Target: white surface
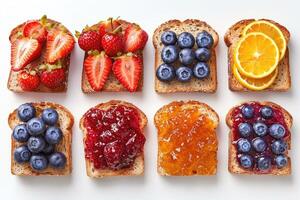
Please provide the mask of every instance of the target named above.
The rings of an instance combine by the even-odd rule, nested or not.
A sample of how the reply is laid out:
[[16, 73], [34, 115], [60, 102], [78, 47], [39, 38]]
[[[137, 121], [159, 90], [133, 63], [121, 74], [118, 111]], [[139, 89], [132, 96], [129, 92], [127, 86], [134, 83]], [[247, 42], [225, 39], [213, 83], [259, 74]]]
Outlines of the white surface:
[[[300, 107], [299, 109], [300, 93], [298, 89], [300, 72], [299, 68], [300, 58], [299, 48], [300, 44], [299, 1], [270, 1], [253, 0], [249, 1], [233, 0], [215, 2], [211, 0], [159, 1], [152, 0], [144, 1], [119, 1], [115, 0], [99, 1], [76, 1], [51, 0], [35, 1], [31, 0], [19, 1], [2, 1], [0, 9], [0, 72], [1, 76], [0, 87], [1, 94], [0, 137], [0, 199], [46, 200], [73, 199], [157, 199], [245, 199], [295, 199], [300, 196], [300, 175], [299, 142]], [[10, 45], [8, 39], [10, 30], [16, 25], [29, 19], [38, 18], [44, 14], [61, 22], [73, 32], [81, 29], [87, 24], [91, 25], [110, 16], [120, 16], [127, 20], [138, 23], [149, 33], [149, 40], [145, 50], [144, 65], [145, 75], [143, 92], [134, 94], [124, 93], [100, 93], [93, 95], [86, 95], [82, 93], [80, 87], [83, 53], [77, 45], [72, 55], [69, 79], [69, 88], [66, 94], [15, 94], [7, 90], [6, 85], [10, 64]], [[291, 153], [293, 168], [293, 175], [289, 177], [277, 177], [233, 176], [227, 170], [227, 138], [228, 130], [225, 124], [225, 115], [232, 106], [244, 100], [270, 100], [280, 104], [290, 111], [295, 120], [292, 132], [293, 144]], [[146, 157], [146, 168], [144, 177], [133, 177], [111, 178], [100, 180], [93, 180], [86, 176], [81, 132], [78, 127], [78, 123], [81, 116], [87, 109], [99, 103], [111, 99], [120, 99], [134, 103], [145, 112], [149, 120], [147, 130]], [[151, 35], [156, 27], [167, 20], [176, 19], [197, 18], [207, 21], [219, 34], [220, 40], [217, 50], [218, 70], [218, 90], [216, 94], [177, 94], [159, 95], [154, 92], [154, 52]], [[12, 176], [10, 172], [10, 136], [11, 132], [7, 124], [7, 114], [21, 103], [31, 101], [46, 101], [58, 102], [70, 109], [75, 117], [73, 144], [73, 174], [69, 177], [31, 177], [23, 178]], [[156, 132], [153, 122], [153, 116], [160, 107], [174, 100], [183, 100], [192, 99], [205, 102], [212, 106], [219, 114], [221, 121], [218, 131], [219, 138], [218, 167], [218, 175], [211, 177], [160, 177], [156, 172], [156, 163], [157, 143]], [[227, 85], [227, 49], [223, 41], [224, 34], [228, 27], [240, 19], [253, 18], [270, 18], [283, 24], [291, 31], [290, 52], [290, 61], [292, 72], [292, 89], [285, 93], [272, 93], [268, 92], [245, 94], [230, 92]]]

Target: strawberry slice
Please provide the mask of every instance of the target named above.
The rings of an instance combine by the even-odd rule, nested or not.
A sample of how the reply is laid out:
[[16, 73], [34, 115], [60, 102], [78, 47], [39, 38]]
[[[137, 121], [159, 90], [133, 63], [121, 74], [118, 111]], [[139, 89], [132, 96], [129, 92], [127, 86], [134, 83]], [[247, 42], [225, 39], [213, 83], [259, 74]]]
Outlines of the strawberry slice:
[[49, 33], [47, 37], [46, 49], [45, 58], [48, 63], [53, 63], [60, 59], [65, 57], [69, 54], [70, 54], [74, 46], [75, 42], [73, 36], [60, 30], [53, 30], [55, 31]]
[[113, 71], [116, 77], [119, 81], [128, 91], [133, 92], [137, 90], [139, 81], [141, 77], [142, 67], [143, 63], [142, 59], [138, 56], [131, 53], [127, 54], [117, 58], [113, 64]]
[[125, 29], [124, 40], [124, 48], [125, 52], [134, 52], [139, 50], [143, 50], [145, 46], [148, 39], [148, 36], [146, 32], [137, 25], [135, 24], [131, 24]]
[[30, 21], [26, 22], [26, 23], [23, 28], [23, 35], [26, 37], [37, 39], [38, 41], [42, 43], [46, 40], [47, 36], [47, 31], [45, 27], [38, 21], [34, 20], [36, 21]]
[[31, 62], [40, 56], [42, 48], [41, 44], [35, 39], [25, 38], [21, 38], [23, 39], [18, 39], [13, 42], [11, 48], [11, 66], [13, 71], [18, 71], [22, 69]]
[[84, 69], [88, 80], [93, 90], [98, 91], [100, 91], [103, 87], [108, 77], [111, 70], [112, 64], [112, 60], [103, 52], [99, 53], [101, 54], [97, 53], [94, 55], [90, 55], [85, 59], [84, 64]]

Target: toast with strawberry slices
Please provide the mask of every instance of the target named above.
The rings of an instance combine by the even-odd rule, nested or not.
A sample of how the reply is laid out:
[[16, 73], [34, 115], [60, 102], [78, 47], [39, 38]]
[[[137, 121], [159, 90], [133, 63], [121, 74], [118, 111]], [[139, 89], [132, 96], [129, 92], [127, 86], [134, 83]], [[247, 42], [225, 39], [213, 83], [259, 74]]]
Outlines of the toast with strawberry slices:
[[25, 92], [29, 91], [34, 92], [65, 92], [67, 89], [69, 66], [70, 66], [70, 58], [75, 42], [74, 38], [69, 30], [59, 22], [49, 19], [44, 15], [40, 20], [30, 20], [19, 25], [11, 31], [9, 38], [11, 45], [11, 68], [7, 85], [8, 89], [14, 92]]
[[101, 91], [117, 92], [122, 91], [126, 91], [133, 92], [142, 90], [143, 80], [143, 50], [148, 39], [147, 33], [136, 24], [119, 19], [115, 19], [109, 18], [108, 20], [100, 22], [90, 27], [85, 27], [81, 33], [77, 32], [78, 42], [79, 46], [85, 51], [82, 74], [82, 91], [86, 93], [93, 93]]

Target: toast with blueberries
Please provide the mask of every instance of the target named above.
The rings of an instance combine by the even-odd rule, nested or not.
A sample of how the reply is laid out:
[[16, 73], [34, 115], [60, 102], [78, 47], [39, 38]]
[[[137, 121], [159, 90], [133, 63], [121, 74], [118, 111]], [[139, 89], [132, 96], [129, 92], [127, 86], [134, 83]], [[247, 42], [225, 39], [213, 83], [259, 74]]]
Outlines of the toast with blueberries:
[[[287, 91], [291, 86], [291, 80], [289, 60], [289, 51], [288, 44], [290, 40], [290, 34], [287, 28], [280, 24], [274, 21], [266, 19], [261, 19], [257, 20], [253, 19], [245, 19], [236, 23], [229, 28], [224, 37], [224, 40], [228, 48], [228, 63], [229, 85], [230, 90], [243, 92], [248, 91]], [[248, 62], [250, 57], [254, 62]]]
[[291, 129], [293, 121], [292, 117], [283, 107], [271, 102], [257, 102], [253, 101], [243, 103], [232, 108], [228, 113], [226, 117], [226, 123], [230, 129], [229, 138], [229, 149], [228, 168], [229, 172], [236, 174], [257, 175], [291, 175], [291, 159], [289, 155], [289, 151], [291, 148]]
[[7, 85], [8, 89], [14, 92], [66, 92], [67, 88], [71, 53], [74, 47], [75, 41], [70, 31], [60, 23], [44, 16], [40, 19], [27, 21], [15, 27], [11, 32], [9, 38], [11, 45], [11, 67]]
[[8, 122], [9, 126], [12, 130], [11, 147], [11, 172], [13, 175], [24, 176], [38, 176], [42, 175], [55, 176], [63, 176], [70, 175], [72, 170], [72, 152], [71, 148], [72, 142], [72, 128], [74, 121], [72, 114], [64, 107], [58, 104], [47, 102], [42, 102], [40, 103], [26, 103], [21, 105], [10, 114], [8, 118]]
[[80, 120], [80, 128], [83, 133], [83, 138], [85, 154], [86, 170], [88, 176], [94, 178], [100, 178], [112, 176], [136, 176], [144, 174], [144, 145], [146, 140], [144, 130], [147, 123], [146, 115], [133, 104], [122, 101], [112, 100], [106, 103], [102, 103], [88, 110]]
[[217, 32], [205, 22], [194, 19], [188, 19], [184, 21], [173, 20], [168, 21], [162, 24], [154, 31], [153, 38], [153, 43], [155, 50], [155, 91], [159, 93], [186, 92], [201, 92], [212, 93], [216, 91], [217, 87], [217, 68], [216, 53], [215, 49], [218, 43], [219, 38]]

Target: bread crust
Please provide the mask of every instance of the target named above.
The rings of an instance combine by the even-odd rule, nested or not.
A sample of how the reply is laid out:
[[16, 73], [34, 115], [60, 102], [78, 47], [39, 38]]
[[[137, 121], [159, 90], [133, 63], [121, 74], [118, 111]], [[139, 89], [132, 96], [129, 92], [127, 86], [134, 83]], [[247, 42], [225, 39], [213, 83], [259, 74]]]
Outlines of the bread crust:
[[[65, 154], [67, 160], [65, 168], [61, 169], [56, 169], [49, 166], [44, 170], [40, 171], [36, 171], [30, 167], [29, 163], [21, 164], [15, 163], [13, 153], [15, 148], [23, 144], [16, 141], [12, 138], [11, 141], [11, 172], [13, 175], [24, 176], [39, 176], [43, 175], [52, 176], [63, 176], [70, 175], [72, 171], [72, 129], [74, 122], [73, 116], [70, 111], [63, 106], [55, 103], [49, 102], [37, 102], [32, 104], [37, 110], [37, 116], [41, 114], [41, 110], [47, 108], [55, 108], [59, 115], [59, 119], [58, 124], [61, 128], [63, 133], [63, 138], [61, 142], [55, 146], [57, 150]], [[17, 108], [11, 113], [9, 114], [8, 121], [9, 126], [12, 131], [17, 124], [23, 123], [18, 119], [17, 112]]]
[[[160, 25], [154, 32], [152, 40], [153, 40], [153, 45], [155, 49], [155, 59], [154, 74], [161, 63], [162, 64], [163, 62], [161, 58], [161, 49], [163, 48], [163, 44], [160, 41], [160, 37], [163, 32], [167, 30], [171, 30], [178, 34], [180, 32], [176, 29], [187, 31], [191, 33], [196, 37], [197, 33], [203, 30], [205, 30], [211, 34], [214, 39], [214, 43], [211, 49], [212, 54], [211, 58], [208, 62], [210, 66], [210, 75], [207, 79], [199, 80], [193, 77], [190, 81], [186, 83], [182, 83], [176, 80], [174, 80], [168, 83], [162, 82], [158, 80], [155, 75], [155, 91], [159, 93], [187, 92], [197, 92], [214, 93], [217, 89], [217, 70], [216, 51], [215, 49], [219, 41], [219, 37], [216, 31], [209, 25], [206, 22], [195, 19], [189, 19], [182, 21], [173, 19], [175, 20], [170, 20]], [[179, 65], [177, 61], [174, 65]]]
[[[192, 107], [196, 106], [204, 112], [206, 112], [210, 118], [211, 118], [215, 125], [215, 131], [219, 123], [219, 117], [216, 111], [209, 106], [208, 104], [192, 100], [188, 100], [190, 101], [174, 101], [162, 107], [155, 113], [154, 118], [154, 123], [157, 130], [158, 136], [158, 143], [159, 141], [159, 126], [160, 122], [159, 117], [160, 113], [162, 112], [169, 107], [173, 105], [183, 106], [188, 107]], [[157, 163], [157, 171], [159, 175], [164, 176], [174, 176], [172, 175], [167, 173], [160, 164], [161, 160], [159, 159], [163, 156], [161, 156], [160, 146], [158, 144]], [[215, 172], [204, 174], [194, 174], [194, 176], [205, 175], [215, 175], [217, 171], [217, 166], [216, 164], [214, 171]], [[218, 145], [217, 133], [216, 135], [217, 147]], [[186, 176], [188, 175], [182, 174], [179, 176]], [[217, 161], [217, 156], [216, 158], [216, 163]]]
[[[71, 53], [62, 59], [62, 64], [63, 66], [66, 70], [66, 74], [65, 81], [60, 87], [52, 89], [45, 86], [41, 84], [40, 85], [36, 90], [30, 92], [56, 93], [67, 92], [68, 80], [68, 76], [70, 64], [70, 61]], [[8, 89], [14, 92], [20, 93], [25, 92], [20, 86], [18, 82], [18, 75], [21, 71], [16, 72], [12, 70], [10, 70], [7, 86]], [[13, 28], [10, 34], [9, 39], [11, 43], [16, 39], [18, 32], [22, 30], [26, 22], [23, 23]], [[45, 48], [44, 46], [42, 52], [41, 56], [32, 62], [31, 63], [39, 64], [39, 63], [43, 62], [43, 57], [45, 52]], [[69, 34], [73, 36], [71, 32], [64, 26], [61, 23], [51, 19], [47, 19], [48, 22], [57, 24], [64, 27], [65, 29], [68, 33]]]
[[[112, 176], [136, 176], [143, 175], [144, 173], [144, 149], [143, 152], [137, 157], [136, 158], [133, 164], [130, 168], [120, 169], [121, 170], [99, 169], [95, 169], [93, 163], [89, 161], [89, 160], [85, 158], [87, 175], [92, 178], [102, 178]], [[136, 109], [138, 111], [140, 118], [140, 125], [141, 131], [145, 136], [145, 132], [144, 129], [148, 122], [146, 115], [138, 108], [134, 105], [130, 103], [123, 101], [116, 100], [112, 100], [105, 103], [101, 103], [93, 107], [96, 108], [101, 109], [105, 109], [105, 110], [115, 105], [121, 105], [128, 106], [128, 107]], [[79, 126], [83, 133], [83, 143], [85, 146], [85, 141], [87, 132], [86, 128], [84, 126], [84, 114], [83, 116], [80, 120], [80, 124]]]
[[[290, 175], [292, 171], [291, 163], [291, 159], [288, 155], [288, 153], [287, 152], [288, 160], [288, 166], [283, 169], [281, 169], [273, 168], [270, 172], [266, 173], [261, 173], [254, 171], [246, 170], [241, 167], [240, 166], [238, 162], [236, 157], [237, 153], [237, 151], [233, 143], [233, 132], [232, 134], [233, 119], [232, 121], [233, 112], [236, 108], [246, 103], [248, 104], [251, 103], [259, 103], [262, 105], [270, 106], [270, 107], [279, 109], [284, 115], [285, 122], [290, 131], [291, 128], [293, 123], [293, 119], [290, 113], [282, 107], [279, 105], [275, 103], [266, 101], [262, 102], [252, 101], [248, 101], [250, 102], [244, 102], [230, 109], [226, 116], [226, 123], [230, 130], [228, 138], [229, 143], [228, 146], [228, 171], [231, 173], [235, 174], [250, 175], [255, 175], [253, 174], [260, 175]], [[292, 149], [291, 148], [291, 136], [286, 139], [288, 146], [288, 150]]]
[[[224, 41], [228, 48], [228, 75], [229, 79], [228, 83], [230, 91], [245, 92], [253, 91], [246, 88], [240, 84], [233, 74], [232, 69], [234, 64], [233, 53], [235, 45], [241, 37], [241, 33], [244, 28], [251, 22], [255, 21], [255, 19], [245, 19], [240, 21], [239, 21], [230, 27], [227, 31], [224, 37]], [[291, 88], [291, 80], [289, 60], [289, 50], [287, 46], [286, 52], [282, 60], [279, 62], [278, 67], [279, 72], [273, 84], [269, 87], [261, 91], [272, 91], [285, 92]], [[267, 21], [276, 25], [282, 31], [287, 42], [288, 43], [290, 39], [290, 34], [287, 28], [280, 24], [272, 20], [266, 19], [259, 19], [262, 20]]]

